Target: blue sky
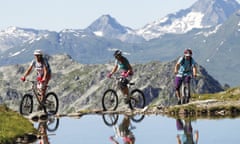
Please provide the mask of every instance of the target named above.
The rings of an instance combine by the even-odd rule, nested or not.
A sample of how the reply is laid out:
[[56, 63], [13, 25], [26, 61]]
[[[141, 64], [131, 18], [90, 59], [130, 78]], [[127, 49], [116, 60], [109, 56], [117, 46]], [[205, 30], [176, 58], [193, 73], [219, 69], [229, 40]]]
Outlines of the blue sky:
[[59, 31], [65, 29], [83, 29], [90, 25], [96, 19], [105, 14], [109, 14], [117, 20], [120, 24], [136, 29], [143, 27], [146, 23], [152, 22], [158, 19], [163, 17], [168, 14], [178, 11], [178, 10], [188, 8], [198, 0], [37, 0], [39, 1], [31, 0], [0, 0], [1, 9], [0, 10], [0, 31], [10, 26], [15, 26], [25, 28], [41, 29], [45, 29], [55, 31]]

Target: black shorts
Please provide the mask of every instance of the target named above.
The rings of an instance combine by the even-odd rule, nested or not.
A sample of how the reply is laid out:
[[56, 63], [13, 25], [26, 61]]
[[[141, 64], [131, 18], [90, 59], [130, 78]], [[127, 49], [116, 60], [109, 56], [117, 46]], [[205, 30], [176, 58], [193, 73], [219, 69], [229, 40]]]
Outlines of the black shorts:
[[129, 82], [130, 81], [126, 78], [121, 78], [118, 83], [119, 88], [123, 89], [123, 88], [127, 87], [127, 85]]

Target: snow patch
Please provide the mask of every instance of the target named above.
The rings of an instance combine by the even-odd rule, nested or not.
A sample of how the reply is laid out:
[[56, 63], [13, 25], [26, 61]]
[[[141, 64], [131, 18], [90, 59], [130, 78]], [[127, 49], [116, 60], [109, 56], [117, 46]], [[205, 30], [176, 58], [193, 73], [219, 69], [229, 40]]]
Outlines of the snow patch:
[[96, 34], [95, 35], [100, 37], [104, 36], [103, 32], [101, 31], [96, 31], [92, 33]]
[[202, 34], [206, 37], [207, 37], [213, 34], [217, 33], [218, 29], [223, 25], [221, 24], [219, 25], [217, 25], [213, 31], [205, 32]]
[[18, 55], [22, 53], [24, 50], [25, 52], [25, 49], [21, 49], [23, 50], [13, 53], [9, 53], [9, 57], [13, 57]]

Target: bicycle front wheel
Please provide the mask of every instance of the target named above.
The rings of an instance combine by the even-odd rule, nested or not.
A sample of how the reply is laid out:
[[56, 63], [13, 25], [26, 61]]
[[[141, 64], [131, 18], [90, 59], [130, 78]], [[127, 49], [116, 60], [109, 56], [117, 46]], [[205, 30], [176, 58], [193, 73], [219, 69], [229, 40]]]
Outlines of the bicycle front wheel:
[[23, 115], [30, 115], [28, 114], [32, 113], [33, 109], [33, 96], [29, 94], [25, 94], [22, 99], [20, 103], [20, 114]]
[[53, 92], [48, 92], [50, 93], [47, 93], [44, 105], [44, 109], [45, 113], [52, 114], [56, 114], [58, 112], [59, 102], [57, 95]]
[[132, 121], [136, 122], [136, 123], [140, 122], [144, 119], [145, 115], [140, 114], [136, 114], [136, 115], [131, 116]]
[[117, 114], [103, 114], [102, 116], [104, 123], [108, 126], [112, 126], [116, 125], [117, 121], [118, 121], [119, 115]]
[[141, 90], [137, 89], [133, 89], [135, 90], [131, 91], [129, 106], [133, 111], [135, 108], [144, 108], [145, 106], [145, 98], [144, 94]]
[[47, 125], [47, 129], [49, 132], [53, 132], [57, 130], [59, 126], [59, 118], [53, 117], [52, 117], [48, 119]]
[[117, 109], [118, 105], [118, 97], [116, 91], [112, 89], [108, 89], [108, 90], [104, 92], [102, 99], [102, 106], [104, 111], [111, 110], [113, 111]]

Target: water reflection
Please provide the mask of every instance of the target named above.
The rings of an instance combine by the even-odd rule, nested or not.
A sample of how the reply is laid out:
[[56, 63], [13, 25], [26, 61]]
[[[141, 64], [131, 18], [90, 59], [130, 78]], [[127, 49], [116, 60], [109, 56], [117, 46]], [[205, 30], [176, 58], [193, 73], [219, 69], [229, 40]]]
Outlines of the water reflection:
[[38, 140], [39, 138], [38, 143], [41, 144], [50, 144], [49, 137], [51, 135], [56, 135], [54, 134], [50, 134], [47, 132], [54, 132], [58, 129], [59, 125], [59, 118], [57, 118], [53, 116], [48, 116], [47, 119], [42, 120], [40, 119], [37, 121], [38, 125], [38, 133], [39, 131]]
[[[52, 144], [80, 144], [100, 144], [133, 143], [137, 144], [160, 143], [171, 143], [169, 144], [186, 143], [190, 144], [199, 143], [205, 143], [210, 144], [215, 143], [219, 144], [234, 143], [239, 143], [240, 139], [238, 135], [240, 124], [240, 118], [231, 119], [227, 118], [223, 119], [200, 119], [188, 120], [191, 118], [177, 119], [159, 115], [137, 115], [133, 116], [127, 115], [119, 115], [115, 114], [113, 115], [107, 114], [103, 115], [95, 114], [89, 114], [74, 118], [72, 117], [62, 117], [59, 124], [59, 119], [52, 117], [46, 121], [40, 121], [33, 123], [37, 129], [42, 125], [42, 134], [38, 133], [43, 137], [40, 137], [43, 142], [44, 136], [48, 136], [48, 142]], [[40, 143], [40, 138], [35, 143]], [[129, 138], [124, 140], [124, 136]]]
[[113, 127], [114, 135], [113, 135], [109, 137], [110, 141], [114, 144], [119, 144], [118, 139], [119, 138], [121, 138], [124, 143], [125, 144], [135, 144], [136, 137], [135, 136], [133, 132], [134, 129], [136, 129], [136, 126], [133, 126], [132, 121], [135, 122], [140, 122], [144, 119], [144, 115], [124, 115], [122, 120], [121, 120], [120, 124], [117, 123], [119, 118], [119, 115], [117, 114], [104, 114], [103, 117], [102, 115], [104, 123], [108, 126]]
[[177, 143], [180, 144], [197, 144], [198, 142], [199, 137], [199, 133], [198, 130], [194, 130], [194, 131], [193, 133], [193, 129], [192, 125], [191, 120], [187, 119], [176, 119], [176, 127], [178, 132], [177, 137]]

